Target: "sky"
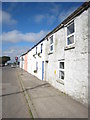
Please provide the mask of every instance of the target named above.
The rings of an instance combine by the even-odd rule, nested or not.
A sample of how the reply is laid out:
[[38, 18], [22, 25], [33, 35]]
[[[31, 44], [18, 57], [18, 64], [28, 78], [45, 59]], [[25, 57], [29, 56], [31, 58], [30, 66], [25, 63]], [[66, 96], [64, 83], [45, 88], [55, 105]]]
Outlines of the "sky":
[[20, 57], [19, 56], [24, 53], [28, 50], [44, 37], [45, 37], [46, 34], [51, 31], [58, 25], [69, 15], [80, 6], [83, 4], [80, 2], [55, 2], [57, 3], [53, 2], [3, 2], [2, 5], [2, 10], [0, 10], [0, 24], [2, 24], [2, 35], [0, 33], [0, 40], [2, 36], [2, 55], [7, 55], [11, 57], [12, 61], [14, 61], [16, 56]]

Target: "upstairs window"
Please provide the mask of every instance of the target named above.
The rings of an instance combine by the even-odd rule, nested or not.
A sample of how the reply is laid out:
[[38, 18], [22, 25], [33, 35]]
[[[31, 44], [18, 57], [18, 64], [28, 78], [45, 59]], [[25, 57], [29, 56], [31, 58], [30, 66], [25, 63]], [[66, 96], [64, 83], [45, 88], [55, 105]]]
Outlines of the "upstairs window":
[[43, 44], [41, 44], [41, 54], [43, 50]]
[[59, 78], [62, 80], [64, 80], [65, 73], [64, 72], [64, 62], [59, 62]]
[[71, 45], [71, 44], [75, 43], [74, 36], [75, 30], [74, 26], [74, 22], [73, 22], [67, 26], [67, 45]]
[[37, 53], [37, 46], [36, 48], [36, 55]]
[[53, 36], [51, 36], [50, 39], [50, 52], [54, 51], [53, 50]]

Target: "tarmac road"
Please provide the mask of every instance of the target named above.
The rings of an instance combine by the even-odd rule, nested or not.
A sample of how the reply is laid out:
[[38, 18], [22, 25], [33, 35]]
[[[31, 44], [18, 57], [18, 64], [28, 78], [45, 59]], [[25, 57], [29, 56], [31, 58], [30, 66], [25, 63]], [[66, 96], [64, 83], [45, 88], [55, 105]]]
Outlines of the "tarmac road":
[[20, 87], [20, 82], [19, 84], [18, 77], [16, 72], [16, 68], [12, 68], [7, 66], [8, 67], [3, 67], [2, 70], [2, 118], [31, 118], [32, 116], [30, 115], [26, 101], [24, 97], [24, 95]]

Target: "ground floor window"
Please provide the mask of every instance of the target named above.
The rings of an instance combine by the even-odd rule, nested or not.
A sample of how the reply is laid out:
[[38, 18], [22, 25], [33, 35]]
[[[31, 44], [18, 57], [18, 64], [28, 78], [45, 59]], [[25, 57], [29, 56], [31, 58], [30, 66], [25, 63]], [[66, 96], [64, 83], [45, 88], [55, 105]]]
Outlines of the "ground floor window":
[[38, 72], [38, 62], [36, 62], [36, 69]]
[[64, 68], [64, 62], [63, 61], [61, 62], [60, 60], [59, 65], [59, 78], [62, 80], [64, 80], [65, 75]]

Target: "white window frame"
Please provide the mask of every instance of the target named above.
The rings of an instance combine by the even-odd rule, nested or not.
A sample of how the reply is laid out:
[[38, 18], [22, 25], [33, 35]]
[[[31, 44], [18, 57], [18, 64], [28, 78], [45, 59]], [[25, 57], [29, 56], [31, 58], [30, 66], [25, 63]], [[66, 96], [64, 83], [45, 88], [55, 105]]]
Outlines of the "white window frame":
[[[71, 23], [67, 25], [66, 30], [67, 28], [68, 27], [72, 24], [74, 23], [74, 32], [69, 35], [67, 35], [67, 29], [66, 32], [66, 46], [71, 46], [75, 44], [75, 22], [73, 20]], [[74, 42], [72, 44], [68, 44], [68, 38], [72, 37], [70, 36], [74, 36]]]
[[[58, 76], [60, 80], [64, 81], [65, 77], [65, 62], [63, 61], [59, 61], [59, 71]], [[60, 75], [60, 71], [64, 72], [64, 79], [62, 79]], [[60, 68], [60, 63], [63, 62], [64, 64], [64, 69]]]
[[[53, 43], [50, 43], [50, 48], [50, 52], [53, 52], [53, 50], [51, 50], [51, 47], [52, 45], [54, 50], [54, 40]], [[50, 38], [50, 42], [51, 42], [51, 37], [54, 37], [52, 36], [54, 35], [50, 36], [49, 40]]]
[[36, 62], [36, 69], [38, 72], [38, 62]]
[[37, 53], [37, 45], [36, 47], [36, 55]]
[[43, 51], [43, 43], [41, 43], [41, 54]]

